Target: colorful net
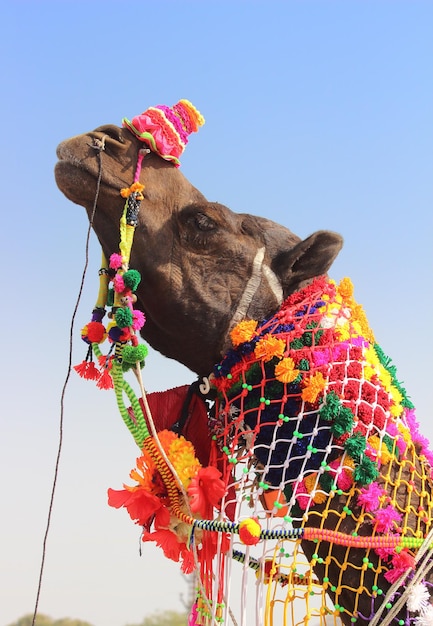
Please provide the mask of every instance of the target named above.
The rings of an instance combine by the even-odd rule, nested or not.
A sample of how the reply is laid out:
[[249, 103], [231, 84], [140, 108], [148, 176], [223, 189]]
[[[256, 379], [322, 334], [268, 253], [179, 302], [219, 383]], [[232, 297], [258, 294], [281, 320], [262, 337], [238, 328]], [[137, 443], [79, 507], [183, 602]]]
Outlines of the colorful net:
[[110, 505], [126, 507], [132, 519], [144, 527], [143, 541], [156, 541], [167, 557], [181, 562], [183, 572], [197, 572], [197, 600], [190, 617], [190, 625], [228, 623], [249, 625], [371, 623], [381, 615], [384, 623], [430, 625], [431, 607], [429, 600], [432, 514], [430, 464], [433, 458], [426, 441], [419, 432], [412, 403], [396, 377], [396, 370], [375, 341], [362, 309], [353, 299], [351, 282], [345, 278], [339, 286], [323, 276], [289, 298], [275, 315], [259, 324], [251, 319], [238, 324], [231, 333], [233, 347], [214, 371], [210, 382], [218, 397], [208, 419], [213, 445], [207, 468], [199, 464], [190, 441], [165, 430], [158, 436], [173, 473], [159, 460], [153, 438], [144, 440], [143, 454], [130, 476], [137, 482], [120, 492], [110, 491]]

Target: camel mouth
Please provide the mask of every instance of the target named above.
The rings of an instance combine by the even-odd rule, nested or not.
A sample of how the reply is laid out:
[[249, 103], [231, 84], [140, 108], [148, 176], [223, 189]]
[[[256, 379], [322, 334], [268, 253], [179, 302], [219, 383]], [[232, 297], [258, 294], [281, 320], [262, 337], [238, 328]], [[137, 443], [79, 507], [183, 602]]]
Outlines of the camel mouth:
[[[70, 200], [75, 203], [86, 206], [94, 197], [97, 186], [97, 182], [100, 175], [98, 159], [96, 157], [96, 150], [93, 158], [87, 158], [83, 159], [79, 157], [70, 149], [68, 139], [57, 147], [56, 153], [58, 160], [55, 166], [54, 171], [56, 183], [61, 192]], [[110, 175], [102, 168], [99, 184], [104, 193], [113, 193], [118, 196], [121, 188], [125, 186], [125, 182]]]

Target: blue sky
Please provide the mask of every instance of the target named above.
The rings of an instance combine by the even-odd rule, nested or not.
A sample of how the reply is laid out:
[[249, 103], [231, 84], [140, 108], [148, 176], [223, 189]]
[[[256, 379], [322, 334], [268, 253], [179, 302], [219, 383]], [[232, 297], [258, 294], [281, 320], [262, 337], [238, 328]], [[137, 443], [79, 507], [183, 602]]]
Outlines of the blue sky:
[[[414, 0], [348, 0], [240, 2], [149, 2], [45, 1], [1, 2], [1, 152], [4, 279], [2, 317], [3, 338], [0, 470], [3, 514], [0, 542], [0, 626], [5, 626], [33, 609], [59, 432], [61, 389], [67, 373], [70, 322], [83, 268], [86, 221], [84, 210], [68, 202], [56, 188], [53, 175], [56, 145], [65, 138], [139, 113], [149, 106], [189, 98], [206, 117], [206, 125], [191, 139], [182, 161], [182, 172], [210, 199], [281, 222], [303, 237], [322, 227], [342, 233], [346, 243], [330, 274], [335, 278], [352, 277], [357, 300], [365, 306], [377, 339], [398, 367], [399, 375], [417, 407], [423, 432], [433, 440], [433, 425], [429, 422], [432, 342], [433, 70], [433, 3]], [[39, 610], [55, 617], [78, 617], [98, 626], [125, 626], [160, 608], [182, 609], [180, 594], [187, 590], [176, 565], [166, 561], [150, 545], [138, 556], [139, 533], [125, 513], [107, 507], [106, 488], [120, 488], [135, 461], [136, 447], [117, 413], [114, 398], [73, 375], [65, 395], [63, 447]], [[152, 353], [145, 368], [145, 385], [149, 391], [176, 386], [195, 379], [189, 371]], [[84, 357], [78, 330], [87, 322], [96, 296], [99, 249], [92, 237], [89, 268], [74, 334], [73, 363]]]

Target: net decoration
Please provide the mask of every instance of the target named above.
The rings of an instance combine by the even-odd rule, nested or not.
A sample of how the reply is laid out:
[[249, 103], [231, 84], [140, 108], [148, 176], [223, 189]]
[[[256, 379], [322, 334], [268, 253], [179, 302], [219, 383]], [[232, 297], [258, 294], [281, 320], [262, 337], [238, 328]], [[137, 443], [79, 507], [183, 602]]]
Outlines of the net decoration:
[[[192, 441], [168, 428], [155, 432], [150, 413], [123, 379], [122, 358], [124, 343], [117, 341], [113, 357], [114, 385], [120, 410], [141, 451], [129, 483], [121, 490], [109, 489], [109, 505], [126, 508], [132, 520], [141, 527], [142, 542], [156, 542], [166, 557], [180, 563], [183, 573], [196, 573], [197, 597], [189, 617], [188, 626], [223, 624], [250, 626], [366, 624], [385, 623], [422, 626], [433, 625], [430, 576], [432, 547], [431, 453], [426, 439], [419, 433], [414, 407], [397, 378], [395, 367], [377, 344], [361, 306], [355, 303], [351, 281], [344, 278], [340, 284], [321, 276], [288, 298], [277, 313], [262, 321], [243, 320], [231, 331], [232, 348], [215, 368], [210, 380], [216, 399], [208, 417], [210, 445], [207, 454], [196, 449]], [[125, 392], [133, 408], [126, 412], [119, 397]], [[193, 414], [189, 430], [193, 433]]]

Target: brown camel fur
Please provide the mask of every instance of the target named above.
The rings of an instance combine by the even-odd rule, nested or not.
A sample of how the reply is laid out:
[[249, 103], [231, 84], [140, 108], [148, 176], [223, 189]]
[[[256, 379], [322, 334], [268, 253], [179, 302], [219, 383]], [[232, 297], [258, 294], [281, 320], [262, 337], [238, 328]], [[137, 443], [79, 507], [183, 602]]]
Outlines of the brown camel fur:
[[[145, 312], [147, 321], [141, 334], [159, 352], [182, 363], [202, 377], [209, 375], [215, 363], [219, 362], [230, 344], [229, 335], [240, 311], [244, 318], [261, 320], [277, 311], [283, 300], [307, 284], [315, 277], [326, 274], [342, 245], [341, 236], [327, 231], [318, 231], [303, 241], [286, 228], [266, 219], [246, 214], [236, 214], [223, 205], [210, 202], [172, 165], [152, 152], [144, 158], [140, 180], [145, 186], [132, 252], [130, 266], [140, 271], [142, 280], [137, 291], [138, 307]], [[84, 206], [90, 218], [101, 173], [99, 195], [92, 225], [107, 256], [118, 250], [118, 225], [124, 202], [118, 190], [131, 184], [141, 143], [128, 129], [108, 125], [65, 141], [58, 148], [58, 159], [55, 172], [58, 187], [72, 202]], [[245, 307], [239, 308], [258, 253], [262, 248], [264, 255], [258, 282]], [[345, 500], [335, 497], [325, 525], [334, 529]], [[342, 622], [350, 624], [351, 597], [348, 591], [342, 597], [348, 612], [341, 615]], [[351, 549], [348, 559], [362, 564], [363, 550]], [[372, 597], [367, 597], [359, 602], [363, 613], [369, 616]], [[353, 521], [349, 516], [340, 528], [349, 534], [353, 531]], [[355, 588], [359, 582], [357, 570], [352, 570], [346, 574], [351, 577], [350, 585]], [[338, 580], [338, 561], [330, 568], [331, 576]], [[306, 543], [303, 547], [308, 557], [312, 557], [315, 548]], [[323, 578], [323, 568], [319, 561], [315, 568], [317, 577]], [[414, 512], [421, 503], [419, 498], [412, 503]], [[312, 515], [309, 524], [315, 527], [318, 518]], [[323, 544], [318, 555], [326, 557], [326, 550]], [[346, 551], [336, 546], [333, 554]], [[368, 620], [359, 619], [357, 624], [368, 624]], [[382, 589], [386, 591], [389, 585], [383, 580]]]

